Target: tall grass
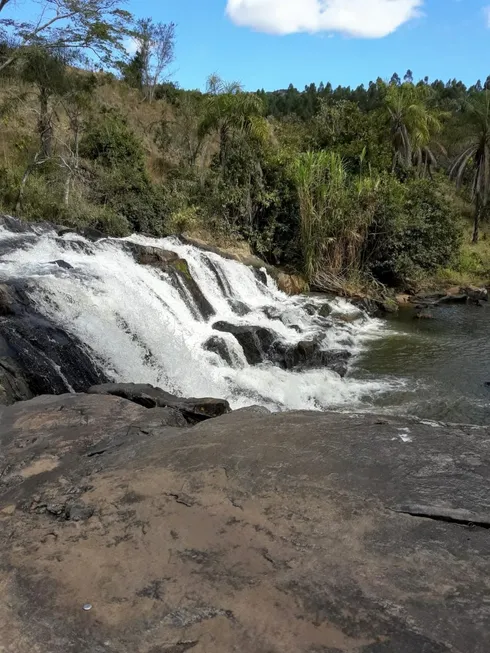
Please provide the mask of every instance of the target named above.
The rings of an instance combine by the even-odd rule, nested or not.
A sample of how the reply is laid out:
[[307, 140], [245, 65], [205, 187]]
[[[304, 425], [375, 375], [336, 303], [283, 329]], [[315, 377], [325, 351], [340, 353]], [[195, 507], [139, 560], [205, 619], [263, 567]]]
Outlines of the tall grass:
[[331, 273], [343, 276], [361, 269], [362, 253], [375, 205], [375, 193], [378, 182], [370, 177], [350, 179], [343, 160], [336, 152], [319, 151], [301, 154], [294, 163], [294, 176], [299, 200], [301, 223], [301, 244], [303, 256], [303, 272], [310, 283], [322, 271], [327, 270]]

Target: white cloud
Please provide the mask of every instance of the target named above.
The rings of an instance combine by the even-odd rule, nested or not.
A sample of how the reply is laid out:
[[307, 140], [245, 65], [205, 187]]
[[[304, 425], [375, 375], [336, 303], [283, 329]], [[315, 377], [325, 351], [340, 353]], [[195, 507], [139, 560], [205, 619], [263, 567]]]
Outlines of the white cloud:
[[334, 31], [361, 38], [381, 38], [393, 32], [403, 24], [419, 15], [425, 0], [228, 0], [226, 12], [229, 17], [236, 25], [250, 27], [258, 31], [281, 35], [299, 32], [312, 32]]

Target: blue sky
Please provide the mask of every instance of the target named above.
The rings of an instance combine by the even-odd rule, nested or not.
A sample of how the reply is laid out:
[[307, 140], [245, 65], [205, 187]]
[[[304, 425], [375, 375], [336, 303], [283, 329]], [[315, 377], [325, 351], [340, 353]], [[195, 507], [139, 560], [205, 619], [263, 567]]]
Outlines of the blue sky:
[[[412, 69], [416, 79], [426, 76], [445, 80], [455, 77], [469, 83], [486, 78], [490, 73], [490, 0], [129, 0], [128, 7], [138, 17], [150, 16], [156, 21], [177, 23], [177, 47], [172, 79], [185, 88], [203, 88], [208, 75], [216, 71], [223, 79], [240, 81], [248, 90], [286, 88], [291, 82], [300, 89], [311, 81], [356, 86], [379, 76], [389, 79], [395, 70], [402, 76], [408, 68]], [[32, 17], [38, 13], [40, 0], [17, 0], [8, 5], [12, 14]]]
[[[386, 0], [333, 0], [330, 4], [348, 10], [362, 4], [368, 12], [371, 4], [374, 23], [365, 28], [372, 33], [376, 31], [376, 19], [382, 23], [380, 30], [392, 32], [381, 38], [364, 38], [357, 36], [357, 30], [363, 30], [368, 21], [360, 14], [358, 26], [355, 18], [332, 16], [322, 23], [317, 11], [307, 25], [296, 24], [304, 13], [307, 5], [317, 4], [320, 0], [235, 0], [238, 7], [232, 17], [225, 15], [227, 0], [148, 0], [144, 3], [132, 0], [129, 7], [138, 15], [150, 15], [156, 20], [177, 22], [178, 36], [174, 80], [186, 88], [202, 87], [207, 76], [216, 70], [225, 80], [239, 80], [248, 90], [284, 88], [291, 83], [301, 88], [312, 81], [348, 85], [366, 83], [378, 76], [389, 78], [395, 70], [403, 75], [408, 68], [412, 69], [416, 78], [426, 76], [445, 80], [454, 77], [471, 83], [490, 74], [490, 38], [488, 1], [470, 0], [387, 0], [400, 5], [402, 12], [387, 21], [385, 8]], [[296, 17], [279, 16], [275, 6], [290, 5]], [[413, 17], [403, 21], [412, 6]], [[291, 30], [289, 34], [273, 33], [281, 30]], [[245, 9], [240, 15], [240, 1]], [[308, 28], [309, 32], [293, 32]], [[278, 24], [274, 25], [276, 15]]]

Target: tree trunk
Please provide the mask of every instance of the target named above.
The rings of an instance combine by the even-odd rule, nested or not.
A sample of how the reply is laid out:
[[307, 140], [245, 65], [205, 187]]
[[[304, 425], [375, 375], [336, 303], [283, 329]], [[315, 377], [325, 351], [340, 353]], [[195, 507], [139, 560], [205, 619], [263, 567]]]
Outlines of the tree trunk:
[[49, 111], [49, 93], [47, 89], [41, 86], [39, 98], [40, 100], [40, 111], [38, 123], [38, 130], [40, 137], [40, 154], [42, 158], [47, 160], [51, 157], [52, 151], [53, 129], [51, 117]]
[[32, 163], [30, 163], [26, 169], [22, 178], [18, 193], [16, 202], [15, 209], [16, 214], [20, 214], [22, 207], [22, 203], [26, 184], [31, 173], [35, 167], [38, 163], [39, 153], [37, 153]]
[[71, 122], [72, 129], [74, 133], [74, 150], [72, 156], [72, 167], [68, 169], [68, 175], [65, 183], [64, 204], [67, 208], [69, 205], [70, 195], [74, 177], [78, 172], [79, 166], [79, 155], [80, 133], [80, 123], [77, 115]]

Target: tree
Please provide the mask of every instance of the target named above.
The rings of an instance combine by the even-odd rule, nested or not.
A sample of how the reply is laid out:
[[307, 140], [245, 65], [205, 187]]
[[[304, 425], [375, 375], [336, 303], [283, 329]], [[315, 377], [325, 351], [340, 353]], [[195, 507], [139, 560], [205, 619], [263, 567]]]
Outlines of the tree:
[[135, 37], [139, 45], [137, 56], [141, 63], [142, 85], [147, 100], [153, 101], [157, 85], [165, 80], [165, 74], [170, 64], [174, 61], [175, 39], [175, 23], [155, 23], [149, 18], [138, 20]]
[[66, 61], [64, 52], [51, 53], [39, 47], [34, 47], [26, 50], [25, 58], [20, 77], [25, 81], [36, 86], [38, 90], [39, 108], [37, 125], [40, 139], [39, 156], [44, 162], [52, 156], [53, 138], [53, 108], [50, 101], [53, 96], [62, 94], [66, 86]]
[[21, 211], [25, 186], [31, 174], [36, 167], [44, 164], [51, 159], [53, 151], [54, 125], [54, 109], [50, 99], [55, 95], [61, 95], [65, 89], [66, 79], [66, 62], [63, 57], [66, 53], [60, 53], [52, 54], [39, 47], [30, 47], [25, 53], [22, 67], [20, 71], [20, 76], [23, 81], [34, 85], [37, 89], [39, 103], [37, 113], [37, 129], [39, 137], [39, 148], [33, 159], [26, 168], [21, 181], [16, 203], [16, 210]]
[[409, 68], [404, 76], [404, 82], [413, 84], [414, 80], [412, 71]]
[[69, 121], [71, 136], [71, 142], [64, 144], [68, 155], [60, 155], [60, 160], [67, 173], [64, 196], [64, 203], [67, 207], [70, 202], [70, 195], [74, 179], [79, 174], [80, 150], [80, 143], [82, 135], [87, 125], [87, 116], [90, 111], [92, 97], [96, 86], [96, 79], [94, 75], [88, 76], [75, 72], [67, 73], [64, 96], [60, 99]]
[[123, 80], [131, 87], [139, 90], [143, 90], [144, 61], [142, 51], [138, 50], [128, 63], [123, 61], [119, 63], [119, 69], [121, 72]]
[[392, 76], [390, 80], [390, 85], [397, 85], [397, 86], [401, 85], [401, 80], [398, 74], [395, 72]]
[[460, 187], [465, 173], [472, 172], [471, 191], [471, 196], [474, 203], [474, 223], [472, 239], [474, 243], [478, 242], [481, 218], [488, 202], [490, 186], [490, 90], [486, 90], [466, 104], [464, 116], [466, 126], [469, 131], [468, 141], [465, 148], [455, 160], [450, 170], [450, 176], [455, 179], [458, 187]]
[[409, 83], [405, 83], [401, 85], [390, 84], [386, 90], [385, 103], [390, 124], [393, 153], [392, 169], [393, 173], [398, 166], [406, 170], [416, 164], [420, 173], [426, 168], [430, 174], [431, 167], [437, 163], [435, 157], [429, 146], [433, 136], [441, 131], [443, 114], [428, 107], [428, 91], [426, 86], [419, 87]]
[[263, 107], [262, 101], [257, 95], [244, 92], [240, 84], [236, 82], [226, 83], [214, 74], [209, 77], [207, 84], [207, 97], [204, 108], [204, 115], [199, 128], [199, 133], [201, 140], [208, 134], [214, 131], [219, 134], [219, 162], [222, 169], [226, 168], [230, 132], [234, 130], [242, 132], [251, 131], [254, 126], [254, 120], [261, 115]]
[[[25, 21], [17, 19], [13, 11], [13, 17], [0, 18], [0, 34], [10, 35], [14, 39], [16, 46], [9, 57], [0, 64], [0, 71], [11, 65], [20, 58], [33, 46], [42, 47], [54, 52], [64, 49], [76, 49], [82, 52], [96, 55], [103, 63], [114, 65], [114, 49], [124, 53], [122, 36], [130, 33], [131, 14], [119, 7], [125, 0], [42, 0], [38, 14], [30, 20]], [[9, 0], [0, 0], [0, 13], [8, 16]]]

